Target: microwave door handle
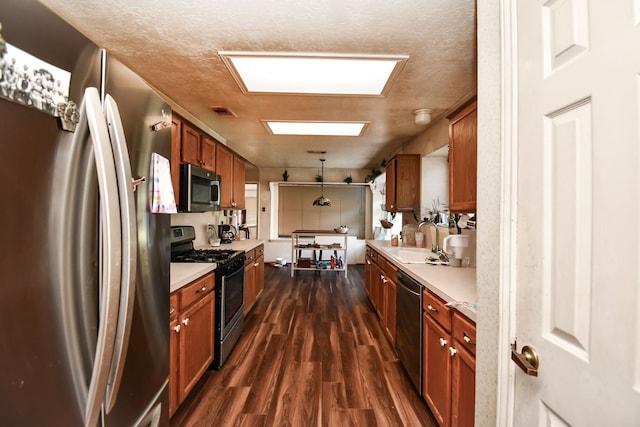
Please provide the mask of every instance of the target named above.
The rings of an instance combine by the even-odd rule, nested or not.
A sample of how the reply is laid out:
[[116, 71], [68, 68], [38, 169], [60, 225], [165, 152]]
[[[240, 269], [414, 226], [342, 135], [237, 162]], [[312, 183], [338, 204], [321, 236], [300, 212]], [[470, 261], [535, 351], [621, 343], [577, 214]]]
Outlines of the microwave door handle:
[[129, 156], [121, 118], [117, 104], [111, 96], [107, 93], [104, 103], [104, 114], [107, 124], [112, 148], [114, 153], [120, 205], [120, 216], [122, 224], [122, 253], [121, 288], [119, 309], [113, 356], [107, 386], [105, 401], [105, 408], [108, 414], [115, 404], [123, 374], [125, 361], [129, 343], [135, 295], [135, 284], [137, 261], [137, 224], [135, 212], [134, 191], [132, 184], [134, 180], [132, 176]]
[[209, 202], [210, 206], [215, 206], [216, 202], [219, 197], [214, 197], [215, 194], [216, 196], [219, 188], [218, 183], [218, 181], [211, 181], [210, 188], [210, 200]]
[[[85, 425], [93, 426], [98, 424], [107, 384], [115, 338], [119, 303], [122, 253], [121, 246], [121, 227], [115, 168], [113, 156], [107, 128], [102, 112], [98, 90], [91, 87], [86, 89], [81, 108], [81, 123], [84, 119], [88, 125], [94, 152], [100, 197], [101, 260], [99, 293], [100, 293], [99, 319], [95, 357], [85, 407]], [[85, 137], [87, 133], [83, 133], [74, 137]]]

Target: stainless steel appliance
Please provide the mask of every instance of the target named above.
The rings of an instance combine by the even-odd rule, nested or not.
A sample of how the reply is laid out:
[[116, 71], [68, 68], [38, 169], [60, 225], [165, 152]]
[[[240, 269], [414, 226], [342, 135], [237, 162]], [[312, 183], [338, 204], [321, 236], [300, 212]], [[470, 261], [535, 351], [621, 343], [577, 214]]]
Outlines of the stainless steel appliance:
[[397, 276], [398, 280], [396, 291], [396, 348], [398, 356], [416, 390], [422, 395], [422, 339], [423, 335], [422, 308], [422, 285], [421, 285], [402, 271], [398, 270]]
[[181, 198], [180, 203], [181, 210], [185, 212], [202, 212], [219, 210], [220, 202], [220, 176], [210, 171], [188, 164], [181, 164], [180, 183], [181, 187], [180, 194]]
[[[0, 178], [3, 183], [0, 192], [5, 208], [1, 209], [2, 237], [0, 319], [6, 327], [2, 334], [0, 349], [0, 426], [145, 426], [168, 425], [167, 405], [170, 217], [150, 212], [149, 186], [152, 152], [170, 158], [170, 109], [141, 79], [37, 1], [3, 0], [0, 17], [5, 42], [71, 74], [69, 97], [79, 105], [79, 122], [74, 132], [60, 130], [58, 119], [46, 112], [0, 98]], [[139, 179], [134, 193], [132, 179]]]
[[213, 369], [220, 369], [230, 354], [241, 335], [244, 327], [244, 303], [245, 287], [244, 276], [245, 252], [241, 251], [221, 249], [194, 249], [193, 242], [195, 235], [194, 227], [189, 226], [173, 226], [172, 230], [171, 253], [171, 262], [178, 262], [215, 263], [215, 350], [214, 361], [212, 365]]

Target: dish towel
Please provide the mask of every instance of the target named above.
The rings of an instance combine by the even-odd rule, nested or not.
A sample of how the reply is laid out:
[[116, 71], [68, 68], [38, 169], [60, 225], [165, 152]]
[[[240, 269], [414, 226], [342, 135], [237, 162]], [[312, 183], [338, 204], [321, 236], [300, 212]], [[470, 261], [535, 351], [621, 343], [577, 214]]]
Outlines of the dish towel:
[[177, 213], [175, 199], [171, 177], [170, 161], [157, 153], [152, 153], [151, 164], [151, 169], [150, 173], [152, 181], [151, 189], [151, 213]]

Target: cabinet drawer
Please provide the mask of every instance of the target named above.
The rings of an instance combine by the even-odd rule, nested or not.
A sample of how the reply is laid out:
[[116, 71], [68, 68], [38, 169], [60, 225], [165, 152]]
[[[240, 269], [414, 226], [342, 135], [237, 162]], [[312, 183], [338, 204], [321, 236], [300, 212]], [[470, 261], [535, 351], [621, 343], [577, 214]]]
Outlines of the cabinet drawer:
[[256, 250], [254, 249], [253, 249], [246, 251], [245, 267], [246, 266], [248, 266], [254, 262], [256, 258]]
[[445, 329], [449, 332], [451, 331], [451, 308], [445, 305], [445, 302], [426, 289], [423, 293], [423, 310], [430, 315]]
[[212, 291], [214, 288], [214, 273], [211, 272], [187, 285], [180, 290], [180, 310], [184, 309], [200, 298]]
[[171, 294], [170, 295], [169, 308], [170, 320], [176, 319], [179, 311], [180, 296], [180, 292], [175, 292]]
[[453, 337], [459, 344], [465, 348], [475, 356], [476, 350], [476, 328], [474, 323], [461, 314], [454, 310], [452, 318], [453, 330]]
[[265, 245], [261, 244], [255, 248], [255, 257], [256, 259], [264, 255], [264, 246]]

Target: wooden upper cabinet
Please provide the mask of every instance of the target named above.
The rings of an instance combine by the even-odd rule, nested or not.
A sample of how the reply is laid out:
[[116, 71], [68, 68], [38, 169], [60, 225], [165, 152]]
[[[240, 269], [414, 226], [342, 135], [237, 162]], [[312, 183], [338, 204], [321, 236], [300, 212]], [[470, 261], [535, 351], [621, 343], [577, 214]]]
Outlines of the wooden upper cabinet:
[[476, 212], [477, 162], [477, 101], [474, 101], [451, 118], [449, 125], [449, 211], [454, 212]]
[[245, 161], [230, 150], [220, 144], [217, 144], [216, 155], [216, 173], [221, 176], [221, 208], [226, 209], [244, 209], [245, 205], [244, 191], [245, 177]]
[[234, 209], [245, 209], [245, 173], [246, 165], [244, 159], [234, 155], [233, 168], [233, 185], [232, 204]]
[[181, 137], [181, 161], [184, 163], [189, 163], [200, 167], [200, 135], [199, 131], [193, 128], [188, 123], [183, 123]]
[[216, 166], [215, 171], [221, 178], [221, 208], [228, 209], [232, 209], [233, 177], [233, 154], [229, 149], [219, 143], [216, 148]]
[[200, 144], [200, 151], [201, 167], [211, 171], [215, 171], [216, 163], [215, 164], [216, 152], [216, 144], [214, 140], [205, 135], [202, 134]]
[[210, 171], [215, 172], [216, 162], [216, 142], [211, 138], [203, 134], [199, 130], [183, 121], [181, 136], [181, 161], [184, 163], [189, 163]]
[[170, 162], [171, 166], [171, 173], [173, 190], [176, 203], [180, 200], [179, 194], [180, 182], [181, 147], [182, 120], [174, 114], [172, 116], [171, 150], [171, 158]]
[[420, 154], [399, 154], [392, 158], [386, 167], [386, 210], [391, 212], [406, 211], [412, 211], [420, 205], [420, 184], [421, 180], [420, 163]]

